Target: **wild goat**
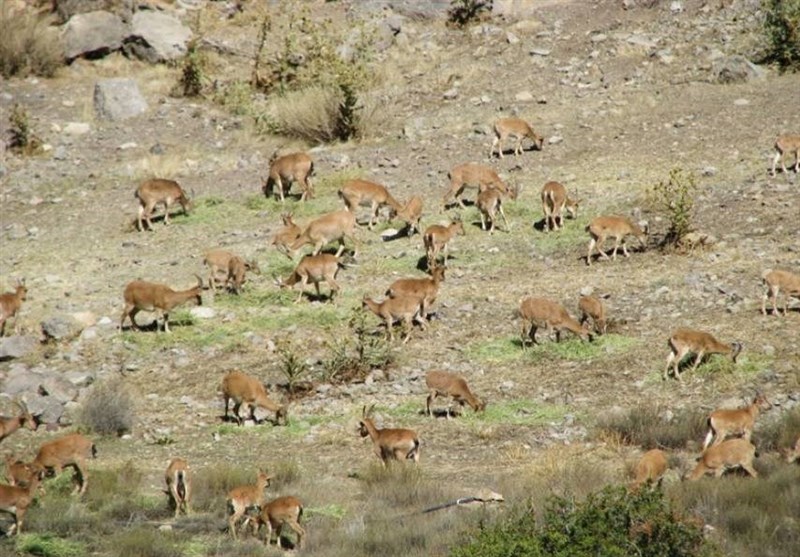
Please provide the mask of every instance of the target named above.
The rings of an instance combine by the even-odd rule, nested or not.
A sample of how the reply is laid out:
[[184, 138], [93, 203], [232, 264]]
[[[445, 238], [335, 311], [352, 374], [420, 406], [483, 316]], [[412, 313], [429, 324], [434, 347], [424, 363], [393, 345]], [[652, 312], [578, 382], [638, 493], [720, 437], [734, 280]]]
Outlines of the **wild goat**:
[[[220, 249], [209, 250], [205, 253], [203, 263], [210, 269], [209, 284], [212, 290], [216, 291], [216, 286], [223, 283], [236, 294], [240, 293], [241, 288], [246, 279], [246, 272], [250, 271], [257, 274], [261, 272], [257, 262], [253, 260], [246, 261], [240, 257], [228, 251]], [[224, 273], [224, 279], [220, 278], [220, 272]]]
[[371, 209], [368, 227], [372, 231], [374, 222], [378, 215], [381, 206], [389, 206], [391, 211], [398, 212], [402, 210], [401, 206], [388, 191], [384, 186], [373, 182], [357, 179], [353, 179], [345, 182], [342, 188], [338, 190], [338, 195], [343, 201], [347, 209], [354, 214], [358, 207], [362, 205], [370, 205]]
[[562, 184], [554, 181], [549, 181], [543, 187], [540, 194], [545, 221], [545, 228], [550, 231], [559, 229], [563, 227], [563, 212], [566, 211], [574, 220], [577, 216], [578, 207], [581, 200], [574, 200], [568, 197], [566, 189]]
[[648, 233], [648, 228], [646, 224], [642, 227], [623, 217], [611, 216], [601, 216], [592, 220], [585, 230], [590, 234], [591, 239], [588, 247], [587, 260], [587, 265], [591, 265], [591, 256], [596, 245], [598, 253], [605, 259], [609, 259], [608, 255], [602, 248], [606, 239], [610, 237], [615, 238], [615, 242], [612, 257], [615, 261], [618, 248], [621, 246], [625, 257], [629, 256], [625, 243], [626, 236], [631, 235], [635, 236], [643, 249], [646, 249], [646, 241]]
[[696, 480], [709, 473], [713, 473], [716, 478], [721, 477], [726, 470], [741, 467], [752, 477], [758, 477], [757, 473], [753, 466], [753, 460], [758, 455], [755, 447], [750, 441], [740, 438], [727, 440], [706, 449], [698, 459], [698, 463], [688, 476], [688, 480]]
[[535, 297], [521, 299], [519, 308], [517, 312], [522, 321], [521, 328], [521, 343], [524, 350], [529, 339], [533, 345], [537, 343], [535, 334], [539, 327], [545, 327], [549, 330], [555, 329], [556, 341], [560, 343], [560, 335], [563, 330], [569, 330], [584, 340], [592, 340], [592, 336], [587, 327], [580, 324], [570, 316], [564, 307], [556, 302], [547, 299]]
[[607, 331], [608, 324], [606, 316], [606, 309], [601, 299], [594, 296], [580, 296], [578, 307], [581, 314], [580, 323], [581, 327], [591, 318], [593, 323], [594, 329], [598, 335], [605, 334]]
[[385, 293], [387, 297], [391, 298], [406, 297], [419, 299], [421, 303], [421, 317], [427, 319], [429, 310], [435, 301], [439, 291], [440, 283], [445, 280], [446, 266], [434, 266], [431, 272], [431, 277], [398, 279], [392, 283]]
[[[461, 406], [467, 404], [476, 412], [481, 412], [485, 410], [486, 404], [473, 395], [465, 379], [458, 375], [452, 373], [441, 371], [429, 371], [426, 375], [426, 383], [429, 393], [426, 402], [426, 409], [429, 416], [433, 416], [431, 405], [438, 395], [452, 397], [453, 402], [457, 403]], [[451, 407], [448, 405], [446, 416], [449, 420], [451, 413]]]
[[277, 284], [282, 288], [293, 288], [299, 281], [301, 288], [298, 297], [295, 303], [299, 303], [302, 299], [307, 282], [311, 282], [315, 287], [317, 298], [321, 298], [320, 283], [324, 280], [330, 288], [329, 300], [333, 301], [336, 294], [341, 290], [335, 279], [341, 265], [339, 258], [331, 254], [321, 253], [317, 255], [307, 255], [303, 257], [291, 275], [285, 280], [278, 279]]
[[158, 204], [164, 204], [164, 224], [169, 225], [170, 207], [175, 203], [179, 203], [183, 210], [184, 214], [188, 214], [192, 207], [192, 203], [184, 191], [176, 181], [163, 179], [152, 179], [142, 183], [137, 189], [135, 195], [140, 204], [137, 217], [137, 230], [143, 231], [143, 220], [147, 222], [147, 227], [152, 230], [151, 215]]
[[29, 483], [26, 487], [7, 485], [0, 485], [0, 512], [10, 513], [14, 518], [15, 522], [5, 534], [6, 537], [20, 534], [26, 512], [34, 499], [41, 480], [41, 473], [37, 473], [32, 476]]
[[308, 154], [300, 152], [277, 157], [277, 152], [270, 158], [270, 167], [268, 177], [262, 180], [263, 192], [266, 197], [273, 195], [273, 189], [277, 184], [278, 195], [281, 202], [285, 202], [285, 196], [293, 182], [299, 182], [303, 189], [300, 200], [305, 201], [314, 197], [313, 185], [310, 178], [314, 171], [314, 163]]
[[464, 163], [453, 168], [448, 174], [450, 181], [450, 187], [443, 197], [442, 202], [442, 210], [446, 207], [447, 202], [450, 197], [454, 198], [461, 208], [465, 208], [461, 195], [466, 187], [477, 187], [479, 192], [491, 186], [502, 192], [507, 193], [508, 189], [495, 171], [490, 167], [474, 163]]
[[245, 411], [249, 407], [251, 419], [256, 423], [255, 410], [259, 407], [275, 413], [275, 425], [286, 425], [288, 416], [287, 406], [279, 404], [269, 398], [263, 383], [257, 379], [239, 371], [233, 370], [224, 376], [221, 387], [225, 409], [224, 419], [228, 420], [229, 401], [234, 400], [233, 412], [235, 420], [241, 426], [245, 419], [241, 417], [240, 410], [241, 406], [245, 405]]
[[535, 133], [531, 125], [520, 118], [511, 117], [498, 119], [493, 126], [495, 136], [489, 154], [490, 160], [493, 156], [496, 149], [501, 159], [504, 158], [503, 149], [503, 144], [508, 138], [512, 138], [516, 140], [514, 151], [515, 156], [522, 153], [522, 142], [525, 138], [529, 138], [534, 144], [538, 150], [542, 150], [544, 138]]
[[785, 298], [783, 310], [784, 317], [787, 313], [789, 301], [791, 297], [800, 298], [800, 275], [795, 274], [787, 271], [777, 270], [766, 270], [762, 276], [763, 282], [767, 289], [762, 300], [762, 314], [767, 315], [766, 305], [767, 299], [771, 297], [773, 315], [781, 315], [777, 307], [777, 297], [782, 288], [785, 293]]
[[362, 438], [369, 436], [373, 444], [375, 454], [380, 458], [384, 468], [390, 460], [411, 460], [415, 463], [419, 463], [419, 453], [420, 441], [415, 431], [408, 429], [378, 429], [371, 418], [374, 407], [373, 404], [368, 411], [365, 406], [362, 411], [362, 418], [359, 422], [359, 433]]
[[[490, 235], [494, 231], [496, 219], [496, 213], [499, 212], [503, 219], [506, 232], [510, 232], [510, 228], [502, 206], [505, 193], [493, 187], [489, 187], [478, 193], [476, 201], [476, 205], [480, 212], [482, 230], [486, 230], [486, 222], [488, 221], [490, 225], [489, 229]], [[511, 200], [516, 200], [519, 192], [518, 188], [512, 188], [508, 194]]]
[[300, 524], [300, 519], [303, 514], [303, 503], [294, 496], [284, 496], [273, 500], [262, 507], [254, 522], [254, 533], [257, 537], [259, 526], [265, 526], [266, 530], [264, 541], [268, 547], [271, 543], [272, 534], [274, 530], [277, 536], [276, 545], [282, 549], [281, 533], [284, 525], [288, 525], [293, 530], [297, 536], [296, 548], [302, 549], [304, 544], [305, 531]]
[[412, 236], [415, 232], [420, 233], [420, 224], [423, 207], [423, 202], [420, 196], [414, 196], [398, 211], [390, 211], [390, 220], [397, 218], [405, 222], [408, 236]]
[[18, 333], [18, 318], [17, 316], [22, 304], [26, 300], [28, 290], [23, 280], [17, 280], [14, 293], [5, 293], [0, 296], [0, 337], [4, 336], [7, 321], [12, 317], [14, 318], [14, 331]]
[[323, 215], [310, 223], [301, 234], [290, 246], [292, 254], [306, 244], [314, 245], [312, 255], [318, 255], [324, 246], [333, 241], [339, 241], [340, 245], [336, 253], [336, 257], [340, 257], [345, 248], [345, 239], [349, 239], [354, 245], [354, 257], [357, 256], [358, 245], [354, 233], [356, 222], [354, 214], [346, 210], [341, 210]]
[[291, 258], [290, 247], [292, 243], [299, 238], [302, 233], [302, 229], [294, 222], [292, 213], [285, 213], [281, 216], [284, 227], [274, 234], [271, 244], [277, 247], [278, 251]]
[[175, 458], [170, 461], [165, 473], [165, 480], [167, 487], [167, 491], [171, 498], [175, 506], [175, 517], [178, 518], [181, 509], [186, 516], [190, 513], [191, 487], [191, 478], [189, 465], [183, 458]]
[[[270, 484], [271, 476], [267, 474], [265, 470], [259, 470], [256, 483], [255, 485], [251, 485], [241, 486], [230, 490], [227, 496], [227, 509], [229, 516], [228, 520], [229, 530], [234, 539], [238, 539], [237, 530], [237, 522], [244, 516], [248, 509], [255, 507], [259, 508], [263, 505], [264, 499], [264, 491]], [[244, 527], [249, 522], [249, 518], [246, 518]]]
[[703, 451], [711, 444], [718, 445], [729, 435], [741, 435], [743, 439], [750, 440], [755, 421], [761, 409], [769, 409], [772, 405], [762, 393], [757, 393], [752, 403], [746, 407], [738, 409], [718, 409], [711, 413], [707, 421], [709, 429], [704, 442]]
[[[203, 283], [201, 278], [195, 274], [198, 282], [197, 286], [183, 291], [175, 291], [166, 285], [137, 280], [128, 284], [124, 291], [124, 299], [125, 305], [120, 322], [120, 331], [127, 317], [131, 319], [132, 329], [140, 329], [135, 320], [135, 315], [140, 311], [154, 311], [162, 314], [165, 332], [170, 333], [168, 325], [170, 311], [181, 304], [191, 301], [197, 305], [202, 305], [202, 295]], [[156, 321], [156, 329], [160, 330], [157, 316]]]
[[64, 467], [72, 467], [75, 471], [75, 489], [72, 493], [84, 494], [88, 485], [88, 475], [86, 465], [87, 459], [96, 457], [97, 451], [94, 443], [83, 435], [75, 433], [67, 435], [41, 445], [36, 457], [31, 464], [36, 471], [43, 472], [52, 470], [56, 476], [61, 473]]
[[776, 152], [770, 173], [773, 178], [776, 174], [775, 170], [778, 162], [780, 160], [783, 173], [787, 173], [784, 161], [786, 155], [791, 154], [795, 154], [795, 160], [794, 169], [795, 173], [800, 173], [800, 135], [782, 135], [777, 138], [774, 147]]
[[448, 245], [451, 240], [456, 234], [465, 235], [465, 231], [462, 220], [458, 218], [446, 226], [438, 225], [429, 226], [423, 234], [423, 240], [426, 251], [428, 269], [432, 269], [437, 263], [439, 253], [443, 252], [445, 266], [447, 261]]
[[423, 302], [419, 298], [406, 296], [394, 298], [389, 298], [379, 303], [364, 295], [361, 308], [369, 310], [384, 321], [387, 333], [387, 337], [390, 342], [394, 342], [393, 327], [393, 323], [397, 320], [402, 321], [403, 333], [403, 345], [409, 340], [411, 329], [413, 322], [417, 322], [424, 331], [426, 328], [426, 322], [422, 315], [422, 306]]
[[30, 484], [32, 478], [40, 472], [30, 463], [27, 463], [8, 454], [5, 459], [5, 478], [9, 485], [13, 486], [26, 487]]
[[659, 449], [654, 449], [645, 453], [636, 464], [634, 471], [634, 479], [631, 484], [631, 489], [636, 489], [646, 482], [659, 482], [666, 471], [668, 467], [668, 463], [666, 453]]
[[15, 402], [16, 406], [20, 408], [20, 415], [13, 417], [0, 417], [0, 441], [1, 441], [22, 427], [26, 427], [31, 430], [36, 430], [38, 424], [34, 418], [23, 404], [19, 402]]
[[729, 345], [721, 343], [710, 334], [705, 332], [686, 329], [678, 329], [671, 336], [668, 342], [670, 349], [663, 375], [664, 380], [668, 379], [670, 365], [672, 365], [675, 377], [680, 380], [679, 364], [685, 356], [691, 352], [697, 354], [691, 371], [695, 371], [706, 354], [730, 354], [734, 364], [742, 349], [742, 343], [734, 342]]

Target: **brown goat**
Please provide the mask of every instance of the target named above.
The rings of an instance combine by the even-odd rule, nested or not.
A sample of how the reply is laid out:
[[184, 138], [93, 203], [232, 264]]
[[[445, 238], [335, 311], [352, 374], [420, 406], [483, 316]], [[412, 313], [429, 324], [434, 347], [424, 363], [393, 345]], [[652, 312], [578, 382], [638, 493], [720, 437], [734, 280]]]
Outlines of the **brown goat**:
[[[270, 481], [272, 477], [263, 470], [259, 470], [256, 484], [237, 487], [229, 491], [227, 498], [227, 508], [229, 516], [228, 523], [230, 533], [234, 539], [238, 539], [237, 530], [237, 522], [244, 516], [248, 509], [255, 507], [260, 509], [264, 500], [264, 490], [270, 485]], [[243, 526], [245, 528], [250, 519], [246, 518]]]
[[[253, 259], [246, 261], [240, 257], [228, 251], [220, 249], [214, 249], [205, 252], [203, 263], [210, 268], [209, 285], [215, 292], [217, 284], [224, 283], [236, 294], [240, 293], [241, 287], [246, 279], [246, 272], [250, 271], [257, 274], [261, 272], [257, 262]], [[224, 273], [224, 279], [220, 277], [220, 273]]]
[[300, 292], [295, 303], [299, 303], [302, 299], [306, 284], [311, 281], [316, 289], [317, 298], [321, 298], [320, 283], [324, 280], [330, 288], [329, 300], [333, 300], [336, 294], [341, 290], [335, 279], [341, 265], [339, 258], [330, 254], [322, 253], [317, 255], [307, 255], [300, 261], [291, 275], [285, 280], [278, 280], [278, 285], [282, 288], [292, 288], [299, 282], [301, 286]]
[[659, 449], [652, 449], [644, 454], [637, 463], [634, 470], [634, 479], [631, 484], [631, 489], [636, 489], [646, 482], [659, 482], [669, 466], [666, 453]]
[[435, 301], [439, 291], [440, 283], [445, 280], [445, 275], [446, 267], [440, 265], [434, 266], [431, 272], [431, 277], [398, 279], [392, 283], [385, 293], [388, 298], [407, 297], [416, 298], [421, 301], [421, 318], [427, 319], [429, 310]]
[[368, 227], [372, 231], [374, 222], [378, 215], [381, 206], [389, 206], [391, 211], [398, 212], [403, 209], [398, 201], [394, 198], [384, 186], [367, 180], [354, 179], [346, 181], [342, 188], [338, 190], [338, 194], [345, 204], [347, 210], [354, 213], [360, 205], [371, 205]]
[[29, 485], [33, 477], [39, 472], [31, 463], [27, 463], [8, 454], [5, 459], [5, 478], [9, 485], [15, 486], [25, 487]]
[[275, 246], [282, 253], [291, 259], [290, 246], [299, 238], [302, 233], [302, 228], [294, 222], [292, 213], [285, 213], [281, 215], [283, 227], [274, 234], [271, 244]]
[[300, 152], [277, 157], [277, 151], [270, 160], [270, 167], [268, 177], [262, 180], [264, 196], [268, 197], [272, 195], [273, 189], [277, 184], [279, 200], [284, 203], [286, 193], [294, 182], [299, 182], [304, 190], [299, 200], [303, 201], [314, 197], [313, 185], [310, 178], [314, 171], [314, 163], [308, 154]]
[[543, 137], [535, 133], [531, 125], [527, 122], [519, 118], [513, 117], [499, 119], [495, 122], [493, 127], [495, 136], [490, 149], [489, 159], [493, 157], [495, 150], [499, 153], [500, 159], [504, 158], [503, 149], [503, 143], [509, 138], [513, 138], [516, 142], [514, 148], [514, 156], [518, 155], [522, 153], [522, 142], [525, 138], [529, 138], [534, 144], [538, 150], [542, 150], [544, 139]]
[[594, 219], [584, 228], [590, 235], [587, 257], [587, 265], [591, 265], [592, 252], [595, 248], [603, 258], [609, 259], [608, 255], [602, 248], [605, 241], [609, 237], [614, 238], [615, 242], [611, 259], [615, 260], [618, 249], [621, 246], [626, 259], [629, 255], [625, 243], [626, 236], [631, 235], [635, 236], [644, 250], [647, 246], [646, 241], [648, 233], [647, 224], [642, 227], [623, 217], [611, 216], [601, 216]]
[[777, 163], [780, 161], [783, 173], [787, 173], [784, 160], [785, 156], [794, 153], [795, 159], [794, 169], [795, 173], [800, 173], [800, 135], [787, 135], [778, 136], [774, 146], [776, 152], [770, 173], [774, 178]]
[[181, 509], [186, 516], [190, 513], [191, 487], [192, 484], [189, 465], [183, 458], [175, 458], [170, 461], [165, 473], [165, 480], [167, 487], [167, 491], [171, 498], [175, 506], [175, 517], [178, 518]]
[[398, 212], [390, 211], [390, 219], [398, 218], [406, 223], [406, 232], [409, 237], [413, 235], [415, 231], [418, 233], [420, 232], [420, 224], [423, 208], [423, 203], [422, 198], [418, 196], [413, 196]]
[[260, 407], [275, 413], [275, 425], [286, 425], [288, 414], [287, 406], [279, 404], [269, 398], [263, 383], [255, 378], [239, 371], [231, 371], [224, 376], [221, 387], [225, 409], [224, 419], [228, 419], [229, 401], [234, 400], [233, 413], [238, 425], [243, 425], [244, 420], [240, 413], [241, 406], [249, 407], [251, 419], [256, 423], [255, 408]]
[[696, 480], [709, 473], [713, 473], [718, 478], [722, 476], [726, 470], [741, 467], [752, 477], [759, 476], [753, 466], [753, 460], [758, 455], [755, 447], [750, 441], [740, 438], [726, 440], [717, 445], [712, 446], [705, 450], [699, 458], [694, 470], [688, 476], [688, 480]]
[[445, 265], [447, 260], [448, 245], [451, 240], [456, 234], [465, 235], [465, 230], [461, 220], [458, 218], [446, 226], [438, 225], [429, 226], [423, 234], [423, 240], [426, 251], [428, 269], [432, 269], [436, 266], [439, 253], [443, 252]]
[[[452, 373], [441, 371], [429, 371], [426, 375], [426, 383], [429, 393], [426, 402], [426, 408], [428, 416], [433, 416], [431, 408], [431, 405], [438, 395], [452, 397], [453, 401], [462, 406], [467, 403], [475, 412], [480, 412], [485, 410], [486, 404], [473, 395], [465, 379], [458, 375]], [[449, 420], [451, 413], [451, 409], [448, 405], [446, 416]]]
[[36, 430], [37, 426], [37, 422], [24, 405], [18, 402], [14, 403], [20, 408], [20, 415], [12, 417], [0, 417], [0, 441], [1, 441], [22, 427], [26, 427], [31, 430]]
[[749, 441], [751, 437], [755, 422], [762, 408], [766, 410], [772, 405], [762, 393], [757, 393], [752, 403], [746, 407], [737, 409], [718, 409], [711, 413], [707, 421], [709, 429], [704, 442], [703, 450], [707, 449], [709, 445], [718, 445], [729, 435], [737, 435], [741, 434], [743, 438]]
[[393, 328], [393, 323], [398, 320], [402, 322], [404, 334], [403, 345], [409, 340], [412, 324], [413, 322], [417, 322], [423, 330], [427, 329], [425, 320], [422, 316], [422, 302], [419, 298], [406, 296], [394, 298], [388, 298], [382, 302], [376, 302], [365, 295], [362, 304], [362, 308], [369, 310], [384, 321], [387, 333], [387, 337], [390, 342], [394, 341]]
[[357, 257], [358, 244], [354, 234], [356, 223], [355, 215], [346, 209], [326, 214], [312, 221], [295, 241], [289, 246], [292, 253], [307, 244], [314, 245], [312, 254], [317, 255], [327, 243], [334, 241], [338, 241], [340, 245], [336, 253], [336, 257], [340, 257], [345, 248], [345, 239], [349, 239], [354, 245], [354, 257]]
[[263, 506], [254, 522], [254, 533], [257, 537], [259, 526], [265, 526], [266, 530], [264, 541], [266, 545], [270, 545], [273, 531], [277, 533], [276, 545], [282, 549], [281, 535], [283, 526], [287, 525], [294, 531], [297, 536], [296, 548], [302, 549], [306, 533], [300, 524], [300, 519], [303, 514], [303, 503], [294, 496], [284, 496], [273, 500]]
[[581, 314], [579, 323], [583, 326], [591, 317], [593, 324], [596, 334], [606, 334], [608, 325], [606, 314], [606, 310], [605, 306], [600, 298], [593, 296], [580, 296], [578, 307]]
[[369, 436], [373, 444], [375, 454], [380, 458], [384, 468], [390, 460], [412, 460], [415, 464], [419, 462], [419, 450], [420, 444], [418, 436], [415, 431], [408, 429], [378, 429], [371, 417], [374, 408], [374, 404], [368, 411], [365, 406], [362, 411], [362, 418], [359, 423], [359, 433], [362, 438]]
[[670, 349], [662, 379], [667, 380], [670, 366], [673, 366], [674, 374], [679, 381], [681, 379], [679, 364], [684, 357], [691, 352], [696, 353], [696, 358], [692, 367], [692, 371], [696, 371], [704, 356], [708, 354], [730, 354], [734, 364], [742, 349], [742, 343], [734, 342], [728, 345], [718, 341], [709, 333], [687, 329], [677, 329], [671, 336], [668, 342]]
[[577, 218], [577, 211], [581, 199], [575, 200], [569, 198], [565, 187], [560, 183], [553, 181], [549, 181], [543, 187], [540, 194], [545, 221], [545, 228], [548, 230], [557, 230], [563, 227], [563, 213], [565, 210], [573, 218]]
[[3, 293], [0, 297], [0, 337], [4, 336], [7, 321], [12, 317], [14, 318], [14, 332], [18, 332], [18, 315], [22, 302], [26, 300], [28, 290], [23, 280], [17, 280], [14, 293]]
[[524, 350], [529, 339], [533, 345], [537, 343], [535, 336], [536, 331], [541, 327], [545, 327], [549, 330], [555, 329], [556, 341], [560, 343], [560, 335], [563, 330], [569, 330], [584, 340], [592, 340], [592, 336], [588, 329], [572, 318], [561, 304], [547, 299], [535, 297], [521, 299], [519, 308], [517, 312], [522, 321], [521, 330], [521, 343]]
[[777, 270], [768, 270], [763, 273], [762, 278], [764, 284], [767, 288], [762, 300], [762, 314], [767, 315], [766, 303], [768, 298], [771, 298], [773, 315], [779, 316], [780, 312], [777, 306], [777, 297], [782, 288], [785, 294], [783, 312], [784, 316], [787, 315], [788, 305], [791, 297], [800, 298], [800, 275], [795, 274], [787, 271]]
[[[120, 321], [121, 330], [126, 318], [130, 318], [133, 329], [140, 329], [135, 320], [135, 316], [140, 310], [160, 312], [163, 317], [165, 332], [170, 332], [168, 325], [169, 319], [169, 312], [174, 308], [188, 301], [192, 301], [198, 305], [202, 305], [202, 299], [201, 295], [203, 286], [202, 279], [197, 275], [198, 284], [194, 287], [183, 291], [175, 291], [163, 284], [140, 281], [133, 281], [126, 286], [124, 293], [125, 306]], [[158, 331], [158, 318], [156, 318], [156, 327]]]
[[442, 198], [442, 209], [445, 208], [450, 197], [454, 198], [461, 208], [465, 208], [461, 196], [465, 188], [470, 187], [478, 188], [479, 192], [484, 190], [491, 186], [502, 192], [507, 193], [508, 189], [497, 173], [490, 167], [484, 165], [473, 163], [464, 163], [454, 167], [448, 174], [450, 181], [450, 186], [448, 190]]
[[5, 536], [9, 537], [14, 534], [19, 535], [22, 529], [24, 517], [30, 505], [32, 504], [41, 480], [41, 472], [32, 476], [27, 487], [4, 485], [0, 485], [0, 512], [5, 512], [11, 514], [14, 518], [15, 522], [5, 534]]
[[97, 453], [95, 445], [91, 440], [80, 434], [75, 433], [67, 435], [41, 445], [36, 457], [32, 463], [35, 470], [42, 471], [53, 470], [55, 475], [60, 474], [64, 467], [71, 466], [75, 471], [75, 492], [81, 495], [86, 491], [88, 484], [88, 475], [85, 462], [90, 458], [95, 458]]
[[164, 204], [164, 224], [169, 225], [170, 207], [175, 203], [179, 203], [183, 210], [184, 214], [188, 214], [192, 207], [192, 203], [186, 195], [184, 191], [176, 181], [163, 179], [152, 179], [142, 183], [137, 189], [135, 195], [140, 204], [137, 217], [137, 227], [139, 231], [143, 231], [143, 218], [147, 224], [148, 228], [152, 230], [151, 216], [153, 211], [158, 204]]
[[[489, 222], [489, 231], [491, 235], [494, 232], [496, 220], [496, 214], [499, 212], [504, 222], [505, 232], [510, 232], [510, 228], [502, 206], [505, 193], [493, 187], [489, 187], [478, 193], [476, 201], [476, 205], [480, 213], [481, 223], [482, 230], [487, 230], [486, 223]], [[512, 188], [508, 195], [513, 201], [518, 197], [518, 188]]]

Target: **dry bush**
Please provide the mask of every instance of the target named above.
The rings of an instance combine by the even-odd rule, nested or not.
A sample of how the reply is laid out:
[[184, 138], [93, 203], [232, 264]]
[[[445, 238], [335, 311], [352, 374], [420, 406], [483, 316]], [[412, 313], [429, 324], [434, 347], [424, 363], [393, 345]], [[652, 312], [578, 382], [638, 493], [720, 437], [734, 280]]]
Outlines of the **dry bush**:
[[16, 10], [10, 2], [0, 2], [0, 72], [6, 79], [15, 76], [26, 76], [32, 74], [50, 78], [62, 64], [64, 60], [62, 48], [56, 30], [50, 26], [51, 17], [42, 17], [31, 9]]
[[784, 450], [794, 446], [795, 441], [800, 437], [800, 407], [796, 407], [788, 411], [782, 412], [779, 419], [770, 421], [761, 420], [758, 425], [754, 436], [759, 452]]
[[225, 509], [225, 500], [228, 492], [235, 487], [254, 484], [257, 476], [255, 469], [249, 468], [244, 468], [227, 464], [220, 464], [212, 467], [207, 467], [195, 472], [192, 479], [192, 508], [198, 511], [224, 513]]
[[121, 435], [132, 430], [135, 419], [135, 410], [134, 399], [128, 387], [122, 379], [116, 378], [95, 385], [83, 404], [79, 417], [79, 423], [94, 432], [103, 435]]
[[664, 409], [654, 406], [637, 406], [622, 414], [615, 414], [598, 420], [597, 427], [601, 433], [611, 433], [619, 436], [620, 440], [627, 444], [639, 445], [645, 450], [655, 448], [685, 448], [688, 441], [702, 441], [707, 429], [707, 414], [701, 411], [685, 409], [676, 412], [670, 419], [666, 419]]

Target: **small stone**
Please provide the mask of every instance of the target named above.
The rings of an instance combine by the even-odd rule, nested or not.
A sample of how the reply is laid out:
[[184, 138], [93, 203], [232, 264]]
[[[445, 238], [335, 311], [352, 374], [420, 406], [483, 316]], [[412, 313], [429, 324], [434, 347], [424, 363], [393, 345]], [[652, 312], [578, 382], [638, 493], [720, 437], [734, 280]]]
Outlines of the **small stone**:
[[190, 313], [194, 317], [200, 319], [210, 319], [216, 317], [216, 312], [213, 308], [205, 306], [199, 306], [191, 308]]
[[748, 99], [740, 98], [735, 100], [733, 104], [736, 106], [746, 106], [750, 104], [750, 102]]
[[548, 144], [552, 145], [560, 143], [563, 141], [563, 137], [562, 137], [558, 135], [553, 135], [555, 136], [551, 136], [548, 140]]
[[70, 135], [84, 135], [90, 131], [90, 126], [88, 123], [78, 122], [69, 122], [63, 129], [63, 133]]
[[452, 100], [458, 97], [458, 93], [459, 94], [457, 89], [453, 88], [443, 93], [443, 98], [447, 100]]
[[551, 54], [551, 50], [546, 48], [538, 47], [533, 47], [529, 52], [530, 55], [535, 56], [540, 56], [545, 57], [550, 55]]
[[520, 91], [515, 96], [515, 100], [519, 102], [530, 102], [534, 100], [533, 92], [527, 91]]
[[509, 44], [515, 45], [519, 43], [520, 41], [519, 37], [518, 37], [513, 33], [509, 31], [506, 34], [506, 39]]
[[138, 144], [135, 142], [127, 142], [122, 144], [117, 148], [120, 150], [125, 150], [132, 149], [138, 147]]
[[682, 2], [676, 0], [676, 1], [671, 2], [670, 7], [670, 11], [673, 13], [679, 13], [683, 11], [683, 6]]

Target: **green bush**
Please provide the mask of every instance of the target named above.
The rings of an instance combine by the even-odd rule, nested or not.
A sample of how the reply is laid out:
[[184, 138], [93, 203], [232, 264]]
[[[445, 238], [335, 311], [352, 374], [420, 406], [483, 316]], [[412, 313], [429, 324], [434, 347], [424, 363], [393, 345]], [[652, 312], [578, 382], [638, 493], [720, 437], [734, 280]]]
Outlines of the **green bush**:
[[652, 196], [658, 210], [663, 212], [668, 216], [669, 228], [663, 242], [662, 246], [676, 246], [692, 229], [692, 215], [697, 187], [693, 173], [684, 171], [678, 168], [673, 168], [670, 172], [668, 181], [659, 183], [652, 188]]
[[177, 93], [185, 97], [195, 97], [201, 95], [203, 91], [206, 78], [206, 70], [207, 62], [205, 56], [197, 49], [197, 40], [191, 40], [187, 48], [187, 53], [184, 58], [181, 71], [181, 75], [179, 80]]
[[21, 534], [16, 540], [16, 550], [21, 553], [43, 557], [81, 557], [87, 553], [84, 544], [79, 542], [61, 539], [50, 534]]
[[8, 144], [10, 149], [14, 152], [24, 155], [32, 155], [41, 152], [42, 143], [40, 139], [36, 136], [31, 128], [27, 111], [22, 105], [15, 104], [9, 116], [9, 127], [8, 131], [10, 136]]
[[800, 67], [800, 0], [766, 0], [764, 4], [765, 14], [764, 31], [767, 41], [767, 53], [766, 60], [777, 63], [782, 70], [794, 70]]
[[124, 381], [118, 377], [95, 385], [92, 391], [86, 399], [80, 412], [79, 421], [85, 427], [96, 433], [103, 435], [121, 435], [132, 430], [135, 418], [135, 412], [134, 399]]
[[450, 23], [458, 27], [463, 27], [473, 22], [478, 20], [486, 14], [491, 13], [493, 6], [493, 0], [452, 0], [450, 9], [448, 12], [448, 19]]
[[327, 346], [329, 350], [329, 355], [322, 363], [324, 381], [335, 383], [344, 383], [363, 380], [372, 369], [386, 369], [394, 363], [395, 357], [390, 344], [383, 335], [374, 335], [368, 326], [366, 312], [357, 308], [352, 314], [348, 323], [351, 333], [347, 335], [342, 335], [332, 330]]
[[643, 557], [683, 557], [713, 555], [715, 550], [703, 538], [702, 523], [685, 516], [673, 508], [659, 489], [647, 488], [630, 493], [623, 487], [608, 487], [580, 501], [573, 498], [555, 497], [548, 502], [542, 519], [538, 522], [530, 510], [525, 509], [493, 525], [481, 529], [468, 544], [452, 550], [451, 557], [597, 557], [628, 557], [632, 555]]
[[63, 53], [56, 30], [50, 26], [50, 17], [41, 17], [33, 8], [27, 7], [21, 9], [13, 7], [14, 2], [0, 2], [0, 75], [7, 79], [13, 76], [25, 76], [31, 74], [47, 77], [52, 77], [57, 69], [63, 64]]

